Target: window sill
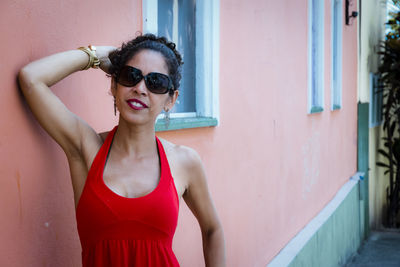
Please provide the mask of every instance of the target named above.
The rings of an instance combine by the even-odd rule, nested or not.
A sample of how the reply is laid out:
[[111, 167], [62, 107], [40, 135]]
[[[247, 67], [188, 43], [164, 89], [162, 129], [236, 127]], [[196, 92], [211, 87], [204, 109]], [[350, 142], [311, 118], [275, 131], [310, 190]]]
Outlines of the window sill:
[[208, 127], [217, 126], [218, 122], [216, 118], [208, 117], [190, 117], [186, 118], [171, 118], [168, 127], [166, 127], [165, 119], [161, 119], [157, 120], [155, 127], [156, 132], [167, 131], [183, 129], [195, 128], [204, 127]]
[[315, 106], [311, 108], [310, 114], [317, 113], [319, 113], [323, 111], [324, 110], [323, 107], [317, 106]]

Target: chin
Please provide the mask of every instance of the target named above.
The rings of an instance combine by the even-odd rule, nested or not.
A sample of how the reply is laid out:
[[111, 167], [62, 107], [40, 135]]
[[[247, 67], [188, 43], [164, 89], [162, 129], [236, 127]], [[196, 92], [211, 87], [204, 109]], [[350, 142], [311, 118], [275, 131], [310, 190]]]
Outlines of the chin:
[[141, 126], [150, 125], [153, 127], [154, 127], [156, 119], [149, 118], [144, 116], [125, 116], [122, 114], [121, 113], [119, 118], [120, 122], [122, 120], [125, 122], [130, 125], [134, 125]]

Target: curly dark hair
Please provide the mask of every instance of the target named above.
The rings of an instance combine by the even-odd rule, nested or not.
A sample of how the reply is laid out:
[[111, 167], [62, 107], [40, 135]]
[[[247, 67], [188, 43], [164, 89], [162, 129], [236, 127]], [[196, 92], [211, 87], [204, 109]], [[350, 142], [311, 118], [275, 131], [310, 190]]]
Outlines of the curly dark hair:
[[[181, 77], [181, 66], [183, 63], [182, 58], [180, 54], [176, 49], [175, 43], [169, 41], [164, 37], [158, 37], [153, 34], [145, 34], [138, 36], [134, 39], [126, 43], [123, 43], [121, 47], [109, 55], [112, 65], [109, 70], [111, 77], [117, 77], [123, 66], [125, 66], [126, 62], [132, 58], [140, 51], [144, 49], [147, 49], [159, 52], [163, 55], [168, 68], [168, 74], [172, 81], [175, 90], [179, 89]], [[169, 91], [170, 95], [172, 95], [174, 91]]]

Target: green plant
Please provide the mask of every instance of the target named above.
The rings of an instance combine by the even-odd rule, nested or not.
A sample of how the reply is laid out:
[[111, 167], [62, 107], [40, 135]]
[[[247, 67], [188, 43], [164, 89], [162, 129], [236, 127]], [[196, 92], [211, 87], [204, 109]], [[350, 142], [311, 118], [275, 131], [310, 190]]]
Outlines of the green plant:
[[[384, 121], [383, 128], [386, 135], [383, 139], [384, 143], [384, 148], [377, 151], [386, 158], [387, 162], [377, 162], [377, 165], [386, 169], [384, 173], [385, 175], [389, 173], [389, 179], [390, 183], [387, 189], [387, 201], [388, 205], [386, 217], [386, 222], [388, 227], [399, 227], [399, 223], [396, 219], [400, 209], [400, 126], [400, 37], [400, 12], [390, 12], [391, 18], [387, 23], [388, 29], [386, 39], [382, 44], [382, 49], [379, 54], [383, 57], [379, 69], [381, 89], [383, 93], [384, 100], [383, 105], [383, 113]], [[400, 0], [392, 2], [396, 5], [400, 5]]]

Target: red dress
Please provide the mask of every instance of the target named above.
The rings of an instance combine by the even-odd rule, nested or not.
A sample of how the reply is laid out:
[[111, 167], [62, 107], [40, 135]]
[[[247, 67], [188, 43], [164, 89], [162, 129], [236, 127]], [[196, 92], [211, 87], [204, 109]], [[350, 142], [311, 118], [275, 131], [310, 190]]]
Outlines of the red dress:
[[161, 142], [156, 138], [159, 156], [161, 173], [159, 183], [152, 192], [142, 197], [134, 198], [127, 198], [114, 193], [103, 181], [103, 171], [117, 126], [108, 135], [96, 156], [88, 173], [87, 180], [76, 210], [77, 225], [82, 247], [82, 259], [83, 267], [162, 266], [180, 266], [172, 250], [172, 240], [177, 224], [179, 205], [179, 200], [166, 156]]

